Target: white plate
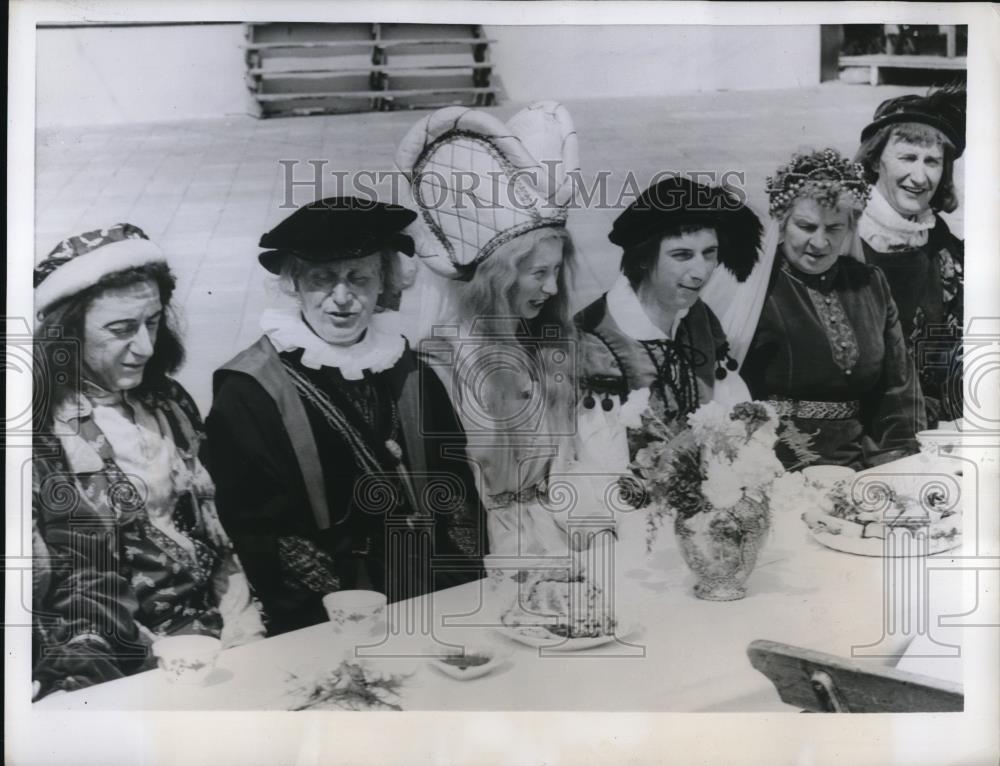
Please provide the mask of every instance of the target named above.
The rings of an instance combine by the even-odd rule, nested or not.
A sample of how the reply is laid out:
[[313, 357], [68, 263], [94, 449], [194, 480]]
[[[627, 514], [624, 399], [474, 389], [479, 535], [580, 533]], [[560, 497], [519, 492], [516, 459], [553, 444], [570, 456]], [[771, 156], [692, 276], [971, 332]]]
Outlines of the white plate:
[[[832, 534], [814, 529], [810, 529], [812, 536], [825, 547], [842, 552], [872, 557], [885, 557], [885, 541], [879, 538], [864, 538], [838, 534]], [[962, 545], [962, 537], [960, 533], [950, 538], [930, 538], [928, 555], [934, 555], [957, 548]], [[913, 550], [906, 551], [895, 549], [899, 552], [892, 553], [889, 557], [900, 557], [914, 554]]]
[[569, 639], [552, 634], [547, 629], [535, 626], [501, 627], [493, 628], [500, 634], [514, 641], [533, 647], [542, 647], [557, 651], [564, 651], [568, 652], [586, 650], [607, 644], [637, 631], [640, 627], [636, 622], [623, 626], [619, 624], [614, 633], [591, 637], [586, 637]]

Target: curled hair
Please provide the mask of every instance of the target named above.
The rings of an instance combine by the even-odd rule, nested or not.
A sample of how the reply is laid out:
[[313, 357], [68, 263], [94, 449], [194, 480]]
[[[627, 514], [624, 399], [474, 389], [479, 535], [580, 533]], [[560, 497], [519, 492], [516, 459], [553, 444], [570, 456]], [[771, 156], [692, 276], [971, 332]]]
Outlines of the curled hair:
[[159, 325], [151, 356], [145, 366], [141, 383], [133, 391], [138, 394], [162, 390], [168, 383], [168, 376], [177, 370], [183, 362], [184, 352], [171, 302], [177, 281], [166, 263], [151, 263], [105, 275], [92, 286], [54, 304], [40, 318], [35, 330], [33, 351], [35, 370], [35, 386], [42, 386], [40, 394], [35, 396], [34, 419], [36, 429], [40, 430], [48, 425], [54, 407], [80, 392], [78, 373], [82, 373], [82, 352], [84, 343], [86, 315], [95, 300], [108, 290], [119, 289], [146, 282], [157, 285], [164, 316]]
[[874, 186], [879, 177], [879, 167], [883, 153], [890, 143], [907, 142], [927, 147], [937, 145], [941, 146], [944, 158], [941, 178], [937, 188], [930, 201], [930, 207], [933, 211], [949, 213], [958, 209], [958, 199], [954, 183], [954, 165], [956, 149], [952, 142], [940, 131], [929, 125], [913, 122], [887, 125], [874, 132], [869, 138], [862, 142], [855, 157], [855, 161], [861, 164], [867, 181]]
[[[403, 290], [410, 286], [411, 282], [405, 275], [401, 261], [402, 256], [394, 250], [386, 249], [370, 255], [379, 255], [379, 271], [382, 284], [382, 289], [377, 302], [377, 307], [382, 310], [389, 309], [394, 310], [398, 309], [400, 296]], [[278, 278], [279, 290], [291, 297], [298, 297], [298, 280], [312, 269], [324, 265], [306, 260], [291, 252], [283, 260]]]

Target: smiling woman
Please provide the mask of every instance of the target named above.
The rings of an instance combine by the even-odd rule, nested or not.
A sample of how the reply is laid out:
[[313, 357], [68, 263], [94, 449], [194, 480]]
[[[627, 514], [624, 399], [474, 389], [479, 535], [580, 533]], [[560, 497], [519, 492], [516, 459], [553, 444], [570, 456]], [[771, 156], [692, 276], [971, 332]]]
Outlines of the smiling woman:
[[121, 224], [65, 240], [36, 269], [36, 370], [41, 383], [35, 414], [36, 439], [33, 466], [33, 521], [49, 555], [71, 562], [69, 567], [53, 568], [48, 582], [35, 590], [36, 650], [35, 678], [41, 696], [55, 690], [72, 690], [147, 668], [151, 642], [164, 635], [205, 634], [232, 646], [262, 635], [264, 627], [239, 563], [215, 512], [212, 484], [198, 457], [202, 423], [188, 394], [170, 376], [182, 359], [182, 347], [172, 325], [170, 304], [175, 282], [162, 252], [135, 226]]
[[961, 351], [962, 344], [964, 243], [952, 234], [939, 213], [956, 211], [959, 203], [953, 180], [955, 162], [962, 154], [965, 143], [965, 94], [963, 89], [948, 88], [923, 96], [906, 96], [882, 102], [870, 123], [862, 132], [862, 142], [857, 157], [874, 189], [858, 225], [866, 260], [884, 271], [899, 311], [902, 331], [909, 350], [920, 360], [919, 379], [925, 400], [928, 425], [934, 428], [939, 420], [952, 420], [961, 416], [962, 400]]
[[[651, 407], [667, 422], [686, 417], [701, 404], [714, 400], [734, 404], [749, 398], [729, 351], [729, 342], [715, 314], [699, 297], [719, 264], [736, 280], [743, 282], [757, 260], [762, 226], [754, 213], [731, 191], [696, 183], [684, 177], [671, 177], [646, 190], [615, 222], [609, 240], [622, 248], [621, 275], [606, 294], [576, 315], [581, 334], [584, 410], [593, 410], [599, 397], [604, 411], [613, 412], [616, 403], [636, 391], [649, 391]], [[629, 458], [643, 446], [641, 429], [629, 429]]]

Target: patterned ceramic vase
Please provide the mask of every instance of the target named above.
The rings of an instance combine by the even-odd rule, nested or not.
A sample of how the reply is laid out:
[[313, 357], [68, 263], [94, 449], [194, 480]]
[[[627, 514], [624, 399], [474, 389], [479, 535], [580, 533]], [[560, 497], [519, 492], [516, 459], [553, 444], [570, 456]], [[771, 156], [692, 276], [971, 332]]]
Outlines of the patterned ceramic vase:
[[700, 512], [688, 517], [676, 516], [675, 531], [684, 560], [698, 579], [693, 592], [698, 598], [717, 601], [741, 600], [747, 594], [744, 584], [755, 566], [759, 550], [763, 547], [770, 526], [770, 515], [767, 501], [759, 502], [744, 497], [733, 507], [718, 509], [710, 506]]

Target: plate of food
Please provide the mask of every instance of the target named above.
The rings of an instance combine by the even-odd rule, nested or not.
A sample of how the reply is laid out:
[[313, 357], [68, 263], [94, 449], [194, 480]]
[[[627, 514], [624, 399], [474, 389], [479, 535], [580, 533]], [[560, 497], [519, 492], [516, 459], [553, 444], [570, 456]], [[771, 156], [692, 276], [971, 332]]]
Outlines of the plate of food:
[[637, 630], [638, 626], [634, 621], [622, 619], [614, 610], [600, 587], [582, 575], [561, 577], [540, 576], [532, 581], [523, 596], [501, 613], [498, 632], [509, 639], [533, 647], [543, 647], [560, 651], [580, 651], [610, 643]]
[[[814, 539], [826, 547], [846, 553], [876, 557], [893, 556], [932, 555], [960, 547], [962, 540], [962, 513], [950, 500], [945, 488], [932, 486], [917, 497], [884, 484], [879, 485], [877, 501], [870, 495], [866, 497], [862, 489], [861, 496], [870, 502], [862, 503], [846, 482], [840, 481], [830, 489], [820, 507], [807, 510], [801, 515]], [[928, 542], [926, 551], [915, 545], [887, 545], [887, 540], [893, 532], [903, 532], [907, 530], [916, 535], [926, 534]]]

